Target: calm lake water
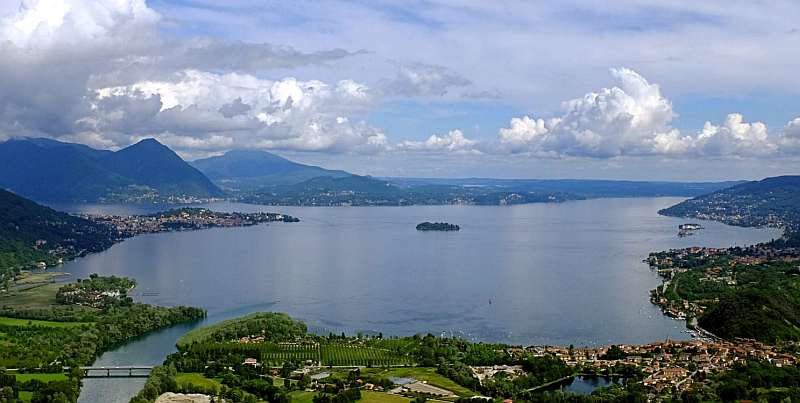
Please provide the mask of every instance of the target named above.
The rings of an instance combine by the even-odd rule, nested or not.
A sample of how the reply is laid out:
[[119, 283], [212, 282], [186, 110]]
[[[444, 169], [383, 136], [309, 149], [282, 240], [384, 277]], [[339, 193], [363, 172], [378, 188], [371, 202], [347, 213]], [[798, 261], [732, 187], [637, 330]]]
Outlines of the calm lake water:
[[579, 393], [577, 394], [589, 395], [595, 390], [599, 388], [610, 386], [614, 384], [619, 384], [623, 383], [623, 379], [619, 378], [599, 376], [578, 376], [553, 387], [551, 390], [559, 390], [564, 392]]
[[[677, 238], [677, 226], [685, 220], [659, 216], [656, 211], [683, 200], [678, 198], [644, 198], [636, 199], [604, 199], [553, 204], [534, 204], [509, 207], [437, 206], [353, 208], [321, 208], [275, 207], [225, 203], [209, 206], [215, 210], [284, 212], [301, 218], [301, 223], [281, 223], [249, 227], [147, 235], [128, 240], [106, 251], [64, 265], [73, 278], [95, 273], [133, 277], [139, 282], [133, 294], [137, 301], [161, 305], [194, 305], [209, 311], [208, 323], [256, 311], [280, 311], [302, 320], [316, 332], [379, 332], [406, 335], [423, 332], [464, 337], [471, 340], [520, 344], [595, 345], [614, 343], [643, 343], [657, 340], [687, 338], [684, 323], [665, 317], [648, 300], [648, 292], [661, 282], [642, 260], [651, 251], [698, 245], [718, 247], [749, 244], [780, 236], [776, 230], [738, 228], [705, 221], [706, 229], [691, 237]], [[158, 364], [174, 347], [174, 341], [192, 325], [157, 332], [101, 356], [97, 365]], [[86, 380], [80, 402], [124, 402], [142, 385], [143, 380], [100, 380]], [[423, 221], [446, 221], [462, 226], [459, 232], [417, 232], [414, 225]], [[128, 206], [55, 206], [72, 211], [133, 213]]]

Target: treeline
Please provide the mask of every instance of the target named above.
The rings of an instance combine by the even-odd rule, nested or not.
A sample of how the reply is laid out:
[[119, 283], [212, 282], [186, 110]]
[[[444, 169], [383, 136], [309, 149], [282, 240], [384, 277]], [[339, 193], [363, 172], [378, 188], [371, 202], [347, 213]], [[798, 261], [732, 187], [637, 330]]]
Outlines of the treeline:
[[[82, 319], [90, 319], [90, 323], [65, 326], [29, 325], [25, 326], [9, 325], [0, 325], [0, 331], [4, 336], [5, 343], [0, 351], [0, 366], [11, 368], [41, 368], [55, 362], [68, 366], [87, 365], [100, 353], [127, 340], [143, 335], [154, 330], [186, 322], [203, 318], [206, 312], [202, 309], [186, 307], [159, 307], [143, 304], [134, 304], [126, 307], [117, 307], [101, 312], [85, 315]], [[59, 315], [57, 310], [48, 315], [46, 311], [40, 310], [37, 316], [42, 320], [48, 320]], [[55, 365], [54, 370], [60, 371], [61, 365]], [[16, 316], [26, 316], [22, 313]]]
[[179, 348], [185, 348], [194, 343], [231, 341], [243, 337], [259, 337], [266, 342], [292, 341], [307, 335], [307, 326], [302, 322], [294, 320], [284, 313], [268, 313], [255, 313], [240, 318], [224, 321], [214, 325], [194, 330], [181, 337], [178, 341]]
[[737, 363], [728, 370], [713, 377], [709, 387], [698, 389], [691, 389], [681, 395], [683, 401], [688, 403], [712, 401], [734, 402], [743, 401], [772, 402], [793, 402], [800, 401], [800, 368], [793, 366], [778, 367], [765, 361], [749, 361]]
[[110, 227], [48, 208], [0, 188], [0, 280], [7, 278], [11, 272], [32, 265], [38, 261], [53, 263], [59, 258], [70, 258], [78, 254], [102, 251], [113, 245], [117, 237], [115, 231]]
[[[429, 334], [424, 337], [416, 336], [409, 338], [417, 343], [413, 353], [421, 366], [435, 366], [438, 373], [467, 388], [478, 391], [488, 396], [501, 397], [512, 397], [520, 395], [523, 391], [574, 374], [574, 370], [556, 357], [548, 355], [537, 357], [527, 353], [510, 355], [504, 345], [473, 343], [460, 339], [439, 338]], [[483, 385], [474, 377], [470, 366], [491, 366], [494, 365], [520, 365], [525, 371], [525, 375], [512, 379], [501, 376], [484, 380]]]
[[71, 372], [67, 380], [45, 382], [35, 379], [19, 382], [13, 374], [9, 374], [4, 371], [0, 370], [0, 402], [5, 403], [21, 403], [26, 400], [20, 398], [21, 392], [30, 392], [31, 396], [30, 403], [49, 403], [72, 402], [77, 400], [79, 393], [79, 377], [77, 371]]
[[[207, 314], [202, 309], [187, 307], [160, 307], [143, 304], [125, 303], [104, 304], [101, 309], [75, 305], [76, 301], [60, 298], [58, 303], [45, 308], [26, 309], [24, 305], [17, 303], [2, 308], [0, 315], [11, 318], [40, 320], [20, 323], [14, 321], [0, 322], [0, 334], [2, 338], [0, 352], [0, 367], [18, 368], [23, 372], [61, 373], [65, 365], [73, 368], [89, 364], [101, 353], [128, 340], [158, 329], [203, 318]], [[18, 396], [18, 391], [33, 391], [33, 402], [75, 402], [78, 396], [80, 372], [73, 372], [67, 380], [46, 382], [30, 381], [10, 386], [14, 396]], [[94, 275], [80, 283], [64, 286], [69, 290], [91, 290], [95, 293], [129, 288], [134, 282], [130, 279], [114, 277], [102, 277]], [[0, 387], [0, 397], [9, 394]], [[13, 297], [25, 298], [25, 291]], [[55, 299], [56, 289], [51, 287], [53, 295], [49, 298]], [[14, 401], [0, 398], [0, 402]]]
[[698, 323], [703, 328], [722, 338], [731, 339], [738, 337], [745, 338], [750, 338], [772, 343], [783, 341], [800, 341], [800, 297], [780, 287], [765, 288], [748, 287], [744, 289], [722, 294], [719, 301], [700, 317]]

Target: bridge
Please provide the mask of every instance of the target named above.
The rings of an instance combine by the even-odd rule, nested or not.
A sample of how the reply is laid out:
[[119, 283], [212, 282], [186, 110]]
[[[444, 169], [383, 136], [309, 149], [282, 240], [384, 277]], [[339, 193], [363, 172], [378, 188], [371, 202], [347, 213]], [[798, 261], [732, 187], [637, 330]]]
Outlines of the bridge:
[[99, 378], [122, 377], [148, 377], [153, 367], [151, 366], [89, 366], [85, 367], [79, 367], [85, 378]]

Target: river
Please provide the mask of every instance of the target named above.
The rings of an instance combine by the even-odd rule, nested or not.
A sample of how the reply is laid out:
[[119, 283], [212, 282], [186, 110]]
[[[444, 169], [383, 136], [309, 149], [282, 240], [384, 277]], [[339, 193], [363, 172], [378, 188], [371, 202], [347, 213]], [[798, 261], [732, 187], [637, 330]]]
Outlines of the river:
[[[209, 310], [208, 323], [256, 311], [281, 311], [303, 320], [316, 332], [380, 332], [401, 335], [427, 332], [476, 340], [522, 344], [548, 344], [584, 346], [687, 338], [684, 323], [666, 317], [648, 301], [648, 291], [661, 282], [642, 260], [650, 251], [692, 246], [719, 247], [750, 244], [779, 236], [778, 230], [738, 228], [708, 221], [695, 236], [678, 238], [677, 225], [686, 221], [657, 215], [658, 210], [678, 202], [680, 198], [639, 198], [635, 199], [607, 199], [502, 207], [478, 206], [348, 207], [277, 207], [224, 203], [208, 206], [216, 210], [284, 212], [301, 218], [302, 222], [146, 235], [127, 240], [103, 252], [73, 261], [62, 267], [76, 278], [94, 273], [133, 277], [139, 282], [132, 295], [137, 301], [161, 305], [193, 305]], [[102, 355], [96, 365], [159, 364], [174, 347], [175, 340], [195, 324], [155, 332]], [[86, 379], [79, 402], [125, 402], [144, 384], [142, 379]], [[462, 226], [459, 232], [417, 232], [414, 226], [423, 221], [445, 221]], [[130, 213], [141, 212], [129, 206], [54, 206], [71, 211]]]

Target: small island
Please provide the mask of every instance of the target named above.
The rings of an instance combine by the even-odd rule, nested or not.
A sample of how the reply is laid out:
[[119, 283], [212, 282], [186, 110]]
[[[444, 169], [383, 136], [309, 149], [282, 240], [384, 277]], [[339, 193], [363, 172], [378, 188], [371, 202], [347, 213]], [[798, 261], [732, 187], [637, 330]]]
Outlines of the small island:
[[457, 225], [443, 222], [439, 223], [439, 222], [434, 223], [428, 222], [424, 222], [416, 225], [416, 230], [421, 231], [459, 231], [461, 228]]
[[678, 227], [679, 231], [679, 237], [683, 237], [692, 235], [696, 233], [694, 232], [705, 228], [702, 225], [694, 223], [688, 223], [684, 224], [680, 224]]

